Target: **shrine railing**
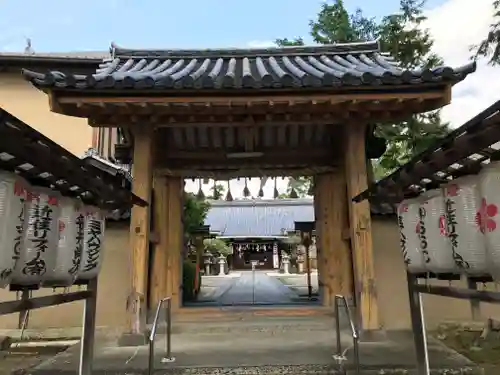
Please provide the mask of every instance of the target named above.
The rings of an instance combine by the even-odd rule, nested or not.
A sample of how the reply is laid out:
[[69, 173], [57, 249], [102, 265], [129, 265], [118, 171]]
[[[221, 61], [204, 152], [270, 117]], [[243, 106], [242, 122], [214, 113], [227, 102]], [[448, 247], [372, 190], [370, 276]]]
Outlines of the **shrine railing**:
[[171, 330], [172, 326], [171, 311], [172, 310], [171, 297], [166, 297], [159, 301], [156, 311], [149, 337], [148, 336], [149, 346], [148, 371], [148, 375], [153, 375], [155, 371], [155, 340], [160, 319], [161, 310], [163, 309], [166, 303], [165, 313], [166, 335], [166, 339], [165, 348], [166, 356], [160, 361], [163, 363], [167, 363], [174, 362], [176, 358], [172, 357], [171, 348]]
[[358, 330], [354, 321], [354, 317], [350, 308], [347, 300], [345, 296], [339, 295], [335, 295], [335, 308], [336, 330], [336, 355], [334, 355], [334, 359], [335, 359], [341, 367], [346, 360], [346, 350], [342, 350], [341, 338], [340, 317], [340, 302], [344, 305], [347, 317], [349, 321], [349, 326], [351, 331], [351, 335], [353, 340], [353, 350], [354, 358], [355, 374], [360, 375], [359, 343], [359, 334]]

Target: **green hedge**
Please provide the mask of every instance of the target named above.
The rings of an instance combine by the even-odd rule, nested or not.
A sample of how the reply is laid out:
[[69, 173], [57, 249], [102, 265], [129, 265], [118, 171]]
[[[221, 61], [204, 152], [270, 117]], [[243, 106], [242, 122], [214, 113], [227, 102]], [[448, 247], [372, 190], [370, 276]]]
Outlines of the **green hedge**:
[[[201, 281], [202, 281], [200, 272], [196, 273], [196, 264], [188, 260], [183, 263], [183, 301], [191, 301], [195, 300], [200, 290], [201, 286]], [[195, 280], [196, 276], [198, 279], [198, 287], [195, 291]]]

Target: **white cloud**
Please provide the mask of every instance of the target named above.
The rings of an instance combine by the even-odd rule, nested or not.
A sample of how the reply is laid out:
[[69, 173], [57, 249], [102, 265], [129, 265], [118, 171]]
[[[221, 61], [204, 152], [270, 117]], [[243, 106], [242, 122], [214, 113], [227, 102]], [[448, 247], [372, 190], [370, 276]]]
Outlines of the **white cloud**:
[[[490, 0], [475, 0], [473, 7], [470, 0], [449, 0], [440, 6], [427, 12], [428, 20], [426, 26], [430, 31], [435, 41], [435, 50], [444, 60], [447, 65], [455, 67], [468, 63], [471, 55], [470, 46], [479, 43], [487, 33], [492, 20], [492, 6]], [[453, 87], [452, 103], [443, 109], [443, 118], [451, 123], [452, 127], [457, 127], [496, 101], [500, 98], [500, 67], [487, 66], [486, 61], [479, 61], [476, 72], [470, 75], [462, 82]]]
[[248, 48], [263, 48], [274, 47], [276, 46], [274, 42], [275, 41], [265, 40], [262, 41], [258, 40], [253, 40], [255, 41], [250, 41], [247, 45]]

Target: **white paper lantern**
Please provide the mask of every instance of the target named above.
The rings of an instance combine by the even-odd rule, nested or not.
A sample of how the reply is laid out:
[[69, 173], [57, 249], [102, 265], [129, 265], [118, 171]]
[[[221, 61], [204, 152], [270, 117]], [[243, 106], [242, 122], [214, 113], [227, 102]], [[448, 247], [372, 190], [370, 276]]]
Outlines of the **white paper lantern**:
[[452, 249], [456, 265], [463, 272], [469, 275], [485, 275], [489, 274], [486, 252], [485, 238], [479, 227], [477, 218], [481, 203], [481, 199], [479, 187], [479, 177], [473, 175], [459, 178], [448, 184], [444, 187], [446, 220], [447, 224], [447, 233]]
[[427, 268], [429, 272], [436, 273], [450, 273], [459, 272], [454, 259], [450, 241], [447, 236], [446, 229], [445, 206], [443, 193], [441, 189], [434, 189], [426, 192], [421, 195], [422, 200], [420, 205], [419, 212], [420, 219], [419, 226], [421, 249], [424, 254], [424, 258], [428, 256]]
[[500, 235], [498, 207], [500, 206], [500, 162], [496, 161], [484, 167], [479, 174], [480, 187], [481, 193], [481, 205], [478, 214], [478, 224], [485, 237], [487, 259], [490, 273], [496, 281], [500, 281]]
[[59, 224], [58, 220], [60, 212], [60, 208], [59, 204], [60, 196], [52, 190], [40, 187], [31, 187], [27, 194], [26, 205], [26, 218], [20, 257], [15, 267], [12, 279], [12, 284], [25, 285], [37, 285], [41, 283], [45, 277], [49, 277], [54, 272], [56, 260]]
[[43, 281], [44, 286], [70, 286], [75, 280], [79, 271], [82, 256], [83, 246], [84, 222], [84, 215], [79, 209], [79, 204], [76, 200], [66, 197], [62, 197], [60, 201], [59, 232], [58, 245], [56, 249], [56, 253], [55, 266], [52, 273], [47, 273]]
[[104, 237], [105, 217], [102, 211], [98, 208], [90, 206], [84, 206], [84, 238], [82, 259], [78, 279], [83, 280], [89, 280], [98, 276], [102, 263], [102, 246]]
[[19, 258], [22, 246], [22, 239], [26, 214], [25, 209], [25, 203], [29, 186], [28, 182], [15, 174], [7, 172], [0, 171], [0, 274], [0, 287], [4, 288], [10, 283], [15, 266]]
[[404, 200], [398, 207], [398, 224], [400, 232], [400, 245], [403, 256], [408, 272], [413, 273], [422, 273], [426, 272], [425, 260], [422, 252], [421, 252], [419, 235], [418, 231], [420, 199], [418, 198]]

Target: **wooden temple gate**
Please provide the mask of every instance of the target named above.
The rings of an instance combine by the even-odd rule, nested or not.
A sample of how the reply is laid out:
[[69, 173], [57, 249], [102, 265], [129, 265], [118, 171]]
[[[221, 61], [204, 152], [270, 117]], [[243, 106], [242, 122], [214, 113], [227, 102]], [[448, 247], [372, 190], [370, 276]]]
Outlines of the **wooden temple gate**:
[[[315, 176], [315, 212], [317, 217], [319, 278], [325, 292], [324, 304], [332, 305], [335, 293], [355, 297], [363, 330], [378, 330], [382, 325], [378, 309], [369, 205], [367, 201], [355, 204], [350, 198], [367, 189], [367, 157], [379, 157], [381, 152], [370, 152], [371, 124], [401, 121], [413, 114], [440, 108], [450, 102], [451, 86], [476, 69], [473, 64], [455, 70], [447, 67], [435, 69], [403, 70], [389, 57], [381, 53], [376, 42], [268, 49], [176, 50], [130, 50], [111, 46], [111, 59], [102, 63], [94, 75], [86, 76], [58, 72], [40, 73], [25, 71], [26, 78], [48, 94], [51, 111], [86, 118], [93, 127], [120, 127], [122, 138], [116, 148], [116, 156], [133, 164], [133, 192], [147, 202], [153, 202], [152, 212], [146, 207], [134, 206], [130, 225], [131, 285], [129, 309], [131, 333], [141, 334], [145, 323], [137, 319], [137, 308], [144, 305], [150, 279], [152, 304], [167, 295], [172, 295], [174, 307], [181, 307], [181, 254], [183, 245], [182, 206], [184, 178], [213, 178], [221, 180], [239, 177], [284, 176]], [[148, 265], [150, 233], [154, 233], [153, 276], [148, 278]], [[150, 232], [152, 216], [155, 225]]]

